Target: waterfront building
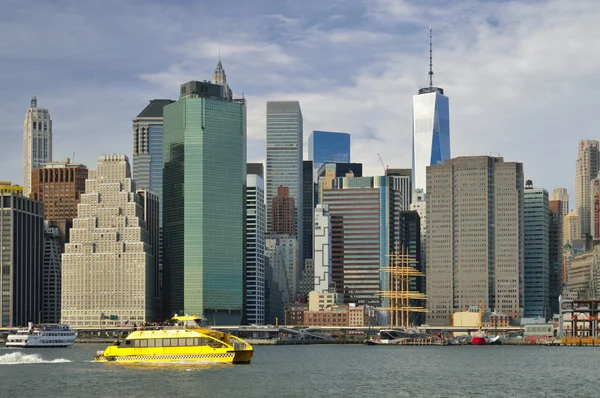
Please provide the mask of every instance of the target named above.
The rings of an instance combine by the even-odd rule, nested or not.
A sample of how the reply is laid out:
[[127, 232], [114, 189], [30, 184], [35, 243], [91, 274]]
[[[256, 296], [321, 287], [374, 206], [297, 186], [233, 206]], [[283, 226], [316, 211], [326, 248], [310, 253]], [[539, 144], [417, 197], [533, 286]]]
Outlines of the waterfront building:
[[593, 249], [575, 255], [571, 260], [570, 268], [568, 269], [567, 286], [569, 292], [577, 293], [579, 299], [597, 299], [600, 295], [600, 245], [594, 245]]
[[62, 257], [62, 294], [61, 305], [62, 321], [76, 327], [91, 327], [118, 326], [125, 323], [136, 324], [154, 320], [155, 286], [155, 264], [150, 244], [152, 231], [158, 231], [157, 199], [152, 200], [152, 209], [145, 209], [149, 202], [139, 194], [132, 179], [129, 161], [126, 155], [103, 155], [98, 158], [96, 170], [89, 170], [85, 194], [81, 195], [77, 216], [73, 221], [73, 227], [70, 231], [70, 242], [65, 245], [65, 251]]
[[264, 180], [264, 168], [263, 163], [247, 163], [247, 174], [250, 175], [256, 175], [260, 177]]
[[284, 186], [277, 187], [277, 195], [273, 197], [271, 206], [272, 210], [272, 233], [277, 234], [281, 234], [296, 235], [296, 229], [295, 210], [296, 208], [294, 198], [289, 196], [289, 188]]
[[392, 183], [393, 189], [400, 191], [402, 199], [401, 206], [403, 211], [409, 211], [412, 198], [413, 191], [412, 186], [412, 169], [391, 169], [387, 168], [385, 172], [385, 176], [390, 176], [392, 179]]
[[308, 309], [308, 304], [304, 303], [291, 303], [285, 305], [284, 309], [285, 315], [285, 319], [284, 324], [287, 326], [300, 326], [304, 325], [304, 314]]
[[548, 192], [542, 188], [535, 188], [531, 180], [527, 180], [524, 193], [524, 318], [531, 318], [537, 317], [547, 319], [552, 316], [549, 306], [550, 263], [549, 258], [550, 251], [549, 240], [550, 216], [548, 206]]
[[248, 174], [246, 188], [246, 266], [244, 282], [245, 289], [244, 302], [244, 309], [245, 319], [248, 324], [253, 324], [262, 325], [265, 321], [265, 249], [266, 207], [264, 203], [264, 182], [261, 176], [253, 174]]
[[31, 191], [31, 172], [35, 169], [40, 168], [43, 163], [51, 162], [52, 158], [52, 122], [49, 111], [46, 109], [37, 107], [37, 97], [32, 97], [30, 108], [27, 111], [24, 123], [23, 146], [23, 175], [24, 179], [23, 194], [28, 197]]
[[44, 247], [42, 277], [42, 314], [41, 319], [43, 323], [59, 323], [61, 320], [61, 255], [64, 246], [60, 239], [60, 233], [58, 228], [50, 221], [44, 221]]
[[326, 291], [310, 291], [308, 298], [308, 311], [322, 311], [329, 307], [336, 305], [340, 305], [344, 304], [343, 294], [338, 293], [334, 292], [325, 290]]
[[427, 167], [427, 248], [426, 287], [428, 298], [427, 323], [433, 325], [448, 325], [453, 312], [475, 305], [507, 314], [516, 319], [523, 316], [524, 240], [524, 185], [522, 164], [517, 162], [506, 162], [500, 157], [475, 156], [450, 159], [444, 164]]
[[[267, 189], [267, 232], [273, 232], [273, 217], [272, 200], [277, 194], [278, 187], [283, 186], [289, 188], [289, 195], [294, 199], [296, 210], [295, 218], [296, 222], [295, 231], [302, 231], [303, 215], [303, 197], [302, 193], [303, 175], [303, 120], [299, 101], [268, 101], [266, 115], [266, 165], [267, 175], [266, 179]], [[300, 248], [298, 262], [303, 260], [303, 234], [299, 233], [297, 237]]]
[[308, 141], [308, 150], [309, 160], [313, 161], [314, 170], [312, 174], [315, 174], [324, 163], [351, 163], [351, 158], [350, 154], [351, 146], [351, 139], [350, 134], [338, 132], [318, 131], [314, 130], [310, 135]]
[[563, 220], [563, 235], [562, 237], [563, 241], [563, 245], [570, 243], [577, 239], [580, 239], [582, 234], [581, 231], [581, 225], [580, 216], [576, 213], [574, 211], [570, 211]]
[[303, 324], [307, 326], [334, 327], [363, 327], [377, 324], [374, 316], [374, 312], [372, 308], [367, 306], [351, 303], [344, 305], [334, 305], [319, 311], [314, 311], [310, 310], [304, 312], [304, 320]]
[[428, 166], [440, 164], [451, 158], [450, 143], [449, 101], [442, 88], [433, 86], [432, 53], [431, 28], [430, 30], [429, 86], [419, 89], [418, 94], [413, 97], [413, 124], [412, 147], [412, 186], [414, 190], [423, 189], [426, 193], [426, 170]]
[[591, 234], [591, 221], [590, 217], [591, 213], [590, 192], [591, 181], [597, 176], [599, 169], [599, 142], [596, 140], [580, 140], [578, 144], [578, 151], [576, 165], [575, 189], [576, 201], [575, 211], [580, 218], [581, 234]]
[[4, 194], [8, 195], [13, 194], [18, 196], [22, 196], [23, 194], [23, 186], [18, 185], [14, 185], [9, 181], [0, 181], [0, 194]]
[[557, 314], [559, 311], [558, 305], [563, 286], [563, 258], [562, 235], [562, 225], [563, 219], [561, 215], [563, 208], [561, 200], [549, 200], [548, 205], [550, 215], [549, 226], [549, 303], [551, 314]]
[[186, 313], [202, 315], [215, 325], [229, 325], [240, 324], [242, 317], [243, 299], [244, 259], [246, 159], [246, 105], [244, 99], [226, 99], [228, 86], [196, 81], [191, 81], [181, 85], [179, 101], [164, 107], [163, 158], [163, 286], [167, 313]]
[[339, 177], [362, 177], [362, 163], [326, 163], [321, 166], [317, 172], [318, 192], [317, 197], [318, 199], [316, 203], [322, 203], [322, 193], [327, 189], [332, 189], [333, 187], [334, 180]]
[[[376, 307], [385, 307], [387, 302], [378, 295], [379, 291], [389, 289], [389, 274], [381, 272], [381, 268], [388, 266], [390, 253], [400, 249], [400, 193], [392, 188], [391, 177], [377, 176], [379, 177], [367, 177], [337, 178], [334, 183], [334, 188], [323, 191], [323, 205], [327, 205], [331, 223], [331, 280], [336, 292], [343, 294], [345, 302]], [[388, 324], [387, 314], [381, 311], [378, 321], [382, 324]]]
[[[163, 178], [163, 107], [175, 101], [168, 99], [153, 99], [133, 120], [133, 155], [132, 159], [133, 165], [133, 178], [138, 187], [154, 192], [158, 197], [159, 201], [162, 205]], [[160, 215], [160, 225], [162, 225], [162, 209]]]
[[331, 220], [329, 212], [329, 206], [326, 204], [318, 204], [315, 209], [314, 234], [314, 253], [313, 257], [314, 263], [314, 285], [313, 289], [318, 292], [327, 291], [332, 287], [332, 249]]
[[0, 193], [0, 327], [19, 326], [25, 326], [30, 322], [40, 323], [42, 319], [42, 273], [44, 250], [44, 234], [43, 207], [41, 203], [20, 195]]

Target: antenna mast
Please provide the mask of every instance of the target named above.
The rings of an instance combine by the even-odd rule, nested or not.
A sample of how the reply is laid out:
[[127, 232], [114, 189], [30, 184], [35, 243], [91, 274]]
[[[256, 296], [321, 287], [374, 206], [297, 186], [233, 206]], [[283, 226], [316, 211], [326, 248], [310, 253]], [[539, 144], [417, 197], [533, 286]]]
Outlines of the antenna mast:
[[429, 34], [429, 83], [429, 88], [433, 88], [433, 84], [432, 80], [433, 78], [432, 61], [432, 25], [430, 25]]

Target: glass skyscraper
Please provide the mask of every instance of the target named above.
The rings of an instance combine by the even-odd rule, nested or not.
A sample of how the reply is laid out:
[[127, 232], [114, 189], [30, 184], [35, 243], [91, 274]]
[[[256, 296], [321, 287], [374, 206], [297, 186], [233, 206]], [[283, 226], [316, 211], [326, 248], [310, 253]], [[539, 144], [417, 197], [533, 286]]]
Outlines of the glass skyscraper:
[[205, 82], [191, 81], [182, 85], [178, 101], [164, 107], [163, 163], [163, 241], [164, 285], [167, 310], [171, 315], [176, 312], [202, 315], [214, 324], [240, 324], [242, 318], [243, 298], [246, 163], [246, 101], [230, 99], [227, 94], [228, 86]]
[[325, 163], [350, 163], [350, 134], [338, 132], [313, 131], [308, 140], [309, 160], [313, 160], [313, 166], [316, 172]]
[[[172, 103], [175, 101], [168, 99], [154, 99], [147, 105], [137, 117], [133, 119], [133, 178], [137, 185], [155, 193], [158, 197], [160, 203], [162, 203], [163, 165], [163, 107]], [[161, 208], [160, 222], [162, 226], [162, 210]]]
[[[296, 231], [302, 231], [303, 215], [303, 196], [302, 192], [303, 180], [303, 121], [301, 109], [298, 101], [267, 101], [266, 124], [267, 131], [266, 138], [266, 176], [267, 190], [266, 194], [267, 214], [267, 233], [272, 231], [272, 200], [277, 194], [277, 188], [281, 186], [288, 187], [290, 196], [294, 198], [296, 209]], [[299, 247], [303, 249], [303, 233], [297, 233]], [[302, 261], [302, 254], [300, 254], [298, 261]]]
[[431, 42], [431, 29], [430, 31], [430, 59], [429, 86], [420, 89], [417, 95], [413, 96], [413, 140], [412, 145], [413, 155], [412, 164], [413, 178], [412, 183], [413, 191], [420, 189], [426, 190], [426, 166], [441, 164], [451, 157], [450, 144], [449, 101], [442, 88], [433, 86], [433, 80]]

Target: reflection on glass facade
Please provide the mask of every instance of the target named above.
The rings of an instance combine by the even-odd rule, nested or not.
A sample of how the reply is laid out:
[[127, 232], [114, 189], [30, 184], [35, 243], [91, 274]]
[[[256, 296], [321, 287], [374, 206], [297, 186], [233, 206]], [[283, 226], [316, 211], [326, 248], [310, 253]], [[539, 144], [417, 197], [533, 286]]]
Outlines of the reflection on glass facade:
[[164, 107], [163, 177], [164, 283], [167, 311], [203, 315], [213, 324], [240, 324], [243, 302], [243, 271], [246, 164], [246, 107], [243, 100], [229, 100], [207, 94], [216, 90], [213, 84], [204, 82], [190, 82], [182, 85], [182, 99]]
[[350, 134], [337, 132], [313, 131], [308, 141], [309, 148], [309, 160], [313, 160], [315, 172], [315, 174], [324, 163], [350, 163]]
[[[266, 120], [267, 133], [266, 138], [266, 173], [267, 193], [266, 198], [267, 202], [267, 231], [272, 232], [272, 209], [271, 205], [273, 197], [277, 195], [277, 190], [279, 186], [289, 187], [289, 195], [294, 198], [296, 207], [296, 231], [302, 231], [303, 213], [302, 177], [303, 169], [303, 120], [300, 106], [298, 101], [268, 101], [267, 105]], [[303, 249], [303, 234], [299, 232], [298, 237], [299, 248]], [[303, 260], [300, 255], [299, 261]]]
[[418, 94], [413, 97], [413, 161], [412, 165], [413, 175], [413, 190], [420, 189], [426, 189], [426, 167], [432, 165], [443, 163], [451, 157], [450, 148], [449, 107], [448, 97], [444, 95], [442, 88], [432, 87], [420, 89]]
[[[175, 101], [170, 100], [151, 100], [144, 110], [133, 120], [133, 178], [137, 185], [155, 193], [159, 199], [159, 203], [162, 203], [162, 179], [163, 173], [162, 169], [163, 165], [162, 157], [163, 143], [163, 107]], [[162, 210], [161, 208], [160, 222], [162, 226]]]
[[[331, 223], [332, 281], [335, 286], [336, 292], [344, 294], [345, 302], [370, 305], [377, 307], [388, 306], [387, 299], [381, 299], [377, 292], [389, 288], [389, 273], [381, 272], [380, 267], [389, 266], [389, 253], [399, 248], [402, 237], [400, 214], [401, 199], [399, 191], [392, 189], [391, 177], [377, 177], [337, 178], [334, 183], [334, 189], [328, 189], [323, 192], [323, 204], [328, 206]], [[381, 312], [378, 317], [379, 324], [388, 324], [387, 312]]]

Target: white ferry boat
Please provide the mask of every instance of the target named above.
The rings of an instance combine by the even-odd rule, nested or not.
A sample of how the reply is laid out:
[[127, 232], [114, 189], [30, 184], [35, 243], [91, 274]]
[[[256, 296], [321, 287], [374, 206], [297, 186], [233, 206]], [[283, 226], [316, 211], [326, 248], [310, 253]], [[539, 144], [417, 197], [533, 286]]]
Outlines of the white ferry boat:
[[18, 329], [16, 333], [10, 333], [7, 338], [6, 343], [7, 347], [23, 348], [36, 347], [68, 347], [72, 345], [78, 333], [72, 330], [66, 325], [51, 324], [33, 325], [31, 322], [27, 328]]

